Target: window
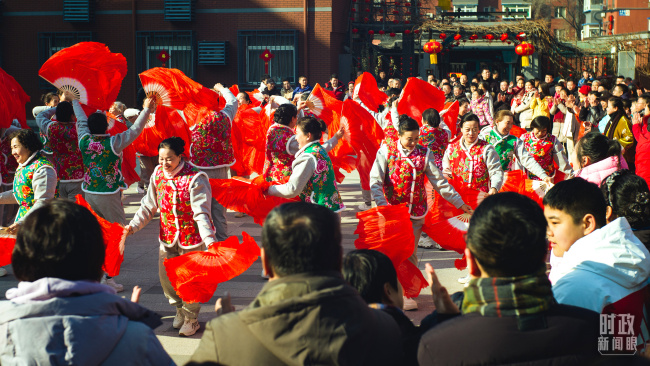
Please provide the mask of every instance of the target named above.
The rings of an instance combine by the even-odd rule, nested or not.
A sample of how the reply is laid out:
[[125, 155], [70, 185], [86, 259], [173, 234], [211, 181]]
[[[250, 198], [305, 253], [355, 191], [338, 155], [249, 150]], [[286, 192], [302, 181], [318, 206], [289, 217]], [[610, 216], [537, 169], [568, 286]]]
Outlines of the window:
[[503, 15], [503, 19], [511, 20], [518, 19], [531, 18], [531, 6], [523, 4], [509, 4], [503, 7], [503, 11], [510, 12], [510, 15]]
[[258, 86], [262, 77], [265, 73], [265, 67], [264, 62], [259, 56], [267, 49], [275, 56], [269, 61], [268, 70], [268, 74], [279, 83], [285, 76], [293, 83], [297, 81], [298, 66], [298, 49], [297, 45], [298, 37], [296, 30], [266, 30], [262, 31], [238, 31], [238, 79], [239, 85]]
[[[457, 5], [459, 6], [454, 6], [454, 11], [457, 12], [477, 12], [478, 8], [475, 4], [474, 6], [468, 5]], [[467, 16], [461, 16], [458, 18], [463, 19], [476, 19], [478, 18], [474, 15], [471, 15]]]
[[161, 51], [165, 51], [169, 54], [169, 58], [166, 63], [166, 67], [179, 69], [190, 78], [194, 78], [194, 55], [193, 48], [194, 46], [193, 31], [154, 31], [150, 32], [140, 31], [136, 33], [136, 58], [137, 72], [140, 73], [151, 68], [163, 66], [157, 57]]
[[556, 7], [555, 10], [555, 18], [566, 18], [566, 7]]
[[[485, 15], [485, 16], [478, 17], [483, 20], [495, 20], [496, 18], [496, 16], [490, 15]], [[496, 11], [496, 8], [492, 7], [484, 7], [483, 10], [483, 12], [492, 12]]]
[[[39, 61], [41, 65], [47, 61], [53, 54], [63, 49], [79, 43], [79, 42], [92, 41], [93, 39], [91, 32], [47, 32], [47, 33], [38, 33]], [[50, 83], [39, 77], [39, 86], [43, 89], [49, 90], [54, 88]]]
[[555, 32], [555, 38], [559, 40], [565, 40], [567, 35], [567, 33], [566, 29], [555, 29], [554, 34]]

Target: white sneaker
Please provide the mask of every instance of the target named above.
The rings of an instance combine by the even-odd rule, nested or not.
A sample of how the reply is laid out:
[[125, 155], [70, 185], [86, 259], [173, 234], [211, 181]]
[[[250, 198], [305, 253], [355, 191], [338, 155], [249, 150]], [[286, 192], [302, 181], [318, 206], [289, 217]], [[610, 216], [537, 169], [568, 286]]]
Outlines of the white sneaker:
[[428, 236], [426, 236], [422, 235], [419, 240], [418, 243], [418, 247], [421, 248], [429, 249], [433, 248], [436, 243]]
[[372, 209], [372, 203], [367, 203], [363, 202], [365, 203], [361, 203], [358, 207], [360, 211], [365, 211], [370, 209], [371, 207]]
[[101, 281], [101, 283], [109, 286], [119, 293], [124, 291], [124, 288], [122, 284], [117, 284], [113, 278], [107, 278], [104, 276]]
[[406, 311], [416, 310], [418, 309], [418, 305], [416, 301], [413, 299], [404, 297], [403, 300], [403, 310]]
[[140, 194], [144, 194], [145, 192], [145, 191], [144, 187], [137, 186], [137, 193]]
[[8, 272], [7, 271], [5, 268], [0, 267], [0, 277], [6, 276]]
[[462, 284], [465, 284], [469, 282], [471, 278], [469, 274], [467, 274], [467, 275], [458, 279], [458, 282]]
[[185, 320], [184, 312], [181, 307], [176, 309], [176, 314], [173, 321], [172, 326], [176, 329], [180, 329], [183, 324], [184, 324]]
[[179, 331], [179, 336], [186, 336], [186, 337], [194, 335], [200, 327], [200, 326], [197, 319], [185, 319], [185, 320], [182, 326]]

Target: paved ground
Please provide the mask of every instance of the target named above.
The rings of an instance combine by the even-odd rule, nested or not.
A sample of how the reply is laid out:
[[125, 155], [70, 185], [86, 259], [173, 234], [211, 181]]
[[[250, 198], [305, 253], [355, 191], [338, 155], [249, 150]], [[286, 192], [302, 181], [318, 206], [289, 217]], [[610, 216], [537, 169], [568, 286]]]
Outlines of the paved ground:
[[[188, 338], [179, 338], [177, 330], [172, 328], [172, 321], [176, 310], [170, 306], [164, 296], [159, 282], [157, 265], [158, 247], [157, 237], [159, 225], [157, 217], [145, 228], [129, 238], [126, 245], [125, 257], [120, 276], [116, 277], [117, 282], [122, 283], [126, 289], [122, 296], [130, 297], [130, 293], [135, 285], [142, 287], [141, 304], [163, 315], [164, 324], [155, 330], [167, 351], [178, 364], [184, 364], [197, 347], [206, 322], [214, 317], [214, 302], [227, 291], [231, 294], [233, 303], [240, 309], [249, 304], [267, 281], [260, 277], [261, 265], [259, 259], [243, 274], [220, 286], [209, 303], [203, 304], [199, 318], [201, 329], [196, 335]], [[360, 192], [358, 175], [355, 171], [347, 176], [340, 188], [343, 200], [348, 208], [342, 215], [343, 246], [346, 253], [354, 248], [354, 241], [356, 237], [353, 233], [358, 223], [355, 215], [358, 211], [357, 207], [360, 202]], [[437, 271], [441, 281], [451, 293], [462, 290], [462, 286], [456, 280], [466, 273], [458, 271], [454, 266], [454, 260], [461, 256], [454, 252], [419, 249], [420, 262], [418, 267], [423, 270], [425, 262], [431, 263]], [[229, 234], [241, 236], [243, 230], [252, 236], [260, 243], [261, 227], [253, 222], [250, 217], [234, 218], [234, 212], [227, 212]], [[405, 313], [417, 324], [434, 309], [429, 292], [425, 289], [418, 298], [419, 310]], [[135, 184], [126, 193], [124, 201], [128, 219], [137, 210], [142, 195], [135, 193]], [[10, 274], [0, 278], [0, 294], [4, 294], [7, 289], [16, 286], [17, 282], [10, 267], [6, 267]]]

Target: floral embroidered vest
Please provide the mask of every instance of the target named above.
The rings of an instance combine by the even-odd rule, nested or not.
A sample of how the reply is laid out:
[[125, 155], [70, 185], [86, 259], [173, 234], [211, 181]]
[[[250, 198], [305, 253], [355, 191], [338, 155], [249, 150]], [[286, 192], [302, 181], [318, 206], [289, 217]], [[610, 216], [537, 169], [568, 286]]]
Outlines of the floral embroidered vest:
[[299, 196], [302, 201], [316, 204], [327, 207], [333, 211], [337, 212], [345, 208], [342, 202], [340, 194], [338, 190], [334, 172], [330, 158], [320, 144], [316, 142], [306, 148], [302, 154], [309, 154], [316, 160], [316, 167], [313, 175]]
[[72, 122], [60, 123], [62, 122], [55, 122], [50, 125], [48, 129], [48, 133], [50, 145], [54, 153], [54, 157], [53, 161], [57, 174], [58, 179], [62, 182], [71, 181], [81, 181], [84, 177], [84, 168], [83, 161], [79, 147], [77, 137], [76, 124]]
[[235, 163], [235, 158], [231, 140], [231, 123], [228, 117], [224, 113], [218, 112], [212, 112], [204, 118], [196, 123], [190, 130], [191, 139], [192, 141], [190, 149], [191, 163], [196, 166], [201, 167], [221, 167], [230, 166]]
[[86, 169], [82, 186], [83, 191], [95, 193], [113, 193], [119, 190], [128, 188], [123, 179], [121, 168], [122, 159], [121, 155], [116, 155], [113, 150], [111, 144], [111, 140], [109, 135], [84, 135], [79, 143]]
[[446, 149], [449, 143], [448, 140], [448, 136], [447, 132], [441, 129], [435, 128], [425, 124], [420, 129], [419, 144], [429, 149], [429, 151], [433, 153], [434, 163], [438, 169], [442, 170], [442, 160]]
[[423, 217], [427, 212], [427, 203], [425, 186], [427, 158], [427, 148], [417, 145], [408, 157], [403, 157], [398, 149], [397, 141], [387, 145], [388, 152], [387, 161], [386, 175], [383, 186], [385, 195], [389, 204], [394, 205], [405, 203], [409, 203], [409, 212], [412, 218]]
[[469, 149], [469, 154], [461, 147], [462, 139], [449, 146], [449, 154], [450, 166], [453, 175], [462, 179], [470, 188], [488, 193], [490, 180], [489, 173], [483, 155], [485, 149], [488, 143], [480, 139]]
[[33, 177], [36, 171], [45, 166], [53, 167], [51, 162], [39, 152], [28, 165], [22, 167], [18, 166], [13, 184], [13, 194], [19, 206], [16, 222], [26, 215], [34, 204], [35, 200], [35, 194], [32, 183]]
[[15, 172], [18, 166], [18, 164], [16, 160], [11, 153], [10, 138], [6, 136], [0, 139], [0, 160], [0, 172], [2, 179], [2, 184], [8, 185], [13, 184]]
[[292, 164], [295, 158], [294, 155], [287, 152], [287, 146], [290, 138], [294, 136], [294, 132], [290, 127], [275, 123], [272, 124], [267, 133], [266, 148], [265, 154], [266, 158], [263, 170], [263, 175], [266, 181], [278, 184], [283, 184], [287, 182], [291, 174]]
[[173, 178], [167, 180], [162, 169], [159, 165], [155, 172], [154, 182], [157, 194], [157, 201], [160, 212], [160, 227], [159, 238], [161, 242], [170, 247], [178, 243], [180, 247], [190, 247], [200, 244], [202, 241], [197, 225], [193, 218], [194, 214], [191, 206], [190, 189], [194, 179], [198, 174], [204, 174], [189, 164], [185, 163], [183, 167]]
[[508, 135], [504, 137], [500, 136], [494, 129], [491, 129], [489, 133], [484, 136], [485, 140], [494, 147], [500, 159], [500, 163], [502, 168], [504, 172], [513, 170], [515, 160], [515, 156], [514, 152], [518, 138], [512, 135]]
[[[525, 148], [534, 158], [544, 170], [548, 176], [552, 177], [555, 173], [555, 169], [553, 159], [553, 148], [555, 144], [555, 136], [548, 134], [546, 138], [542, 139], [536, 139], [530, 132], [521, 136]], [[528, 179], [539, 180], [539, 178], [530, 172], [528, 172]]]
[[385, 137], [383, 142], [387, 145], [388, 145], [395, 142], [400, 139], [399, 138], [399, 134], [397, 130], [393, 125], [389, 123], [387, 127], [383, 129]]

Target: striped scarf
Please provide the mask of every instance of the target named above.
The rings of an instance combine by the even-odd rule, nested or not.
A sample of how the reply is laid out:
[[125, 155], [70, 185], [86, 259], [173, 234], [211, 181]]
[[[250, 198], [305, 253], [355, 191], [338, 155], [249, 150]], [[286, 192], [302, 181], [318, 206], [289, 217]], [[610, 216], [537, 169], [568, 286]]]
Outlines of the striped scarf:
[[543, 273], [539, 274], [515, 277], [496, 277], [471, 279], [464, 291], [464, 298], [462, 306], [462, 314], [477, 312], [484, 316], [493, 316], [502, 317], [528, 315], [546, 311], [556, 302], [553, 296], [551, 284], [547, 277]]

